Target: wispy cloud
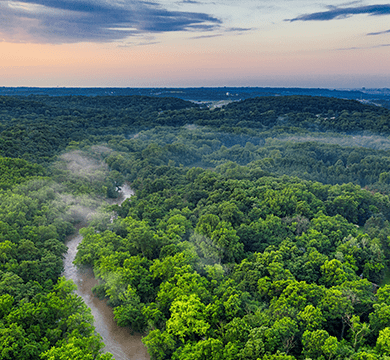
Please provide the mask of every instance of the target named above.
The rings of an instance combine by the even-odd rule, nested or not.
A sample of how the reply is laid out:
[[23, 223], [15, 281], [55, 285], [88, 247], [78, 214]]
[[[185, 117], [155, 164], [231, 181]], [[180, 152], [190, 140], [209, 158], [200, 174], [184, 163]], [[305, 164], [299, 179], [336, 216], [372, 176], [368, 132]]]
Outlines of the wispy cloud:
[[255, 30], [252, 28], [238, 28], [232, 27], [234, 28], [229, 28], [225, 31], [232, 32], [243, 32]]
[[26, 0], [22, 2], [11, 0], [0, 0], [0, 35], [8, 41], [31, 41], [41, 43], [72, 43], [88, 41], [93, 42], [109, 42], [124, 39], [133, 35], [181, 31], [211, 31], [219, 28], [222, 21], [206, 13], [194, 12], [170, 11], [158, 3], [139, 0], [110, 1], [98, 0]]
[[200, 3], [199, 1], [189, 0], [184, 0], [180, 1], [180, 3], [185, 4], [200, 4]]
[[219, 37], [227, 35], [233, 35], [231, 34], [237, 35], [241, 35], [249, 31], [255, 30], [252, 28], [227, 28], [223, 29], [221, 26], [219, 33], [208, 34], [191, 37], [191, 39], [201, 39], [210, 38]]
[[327, 11], [304, 14], [292, 19], [286, 19], [286, 21], [294, 22], [295, 21], [327, 21], [329, 20], [346, 18], [354, 15], [365, 14], [375, 16], [390, 15], [390, 4], [386, 4], [382, 5], [371, 5], [367, 6], [347, 7], [330, 7]]
[[378, 32], [374, 32], [366, 34], [367, 36], [380, 35], [390, 33], [390, 29], [388, 30]]
[[200, 39], [211, 38], [220, 37], [224, 35], [222, 34], [212, 34], [208, 35], [203, 35], [192, 37], [190, 38], [193, 39]]
[[340, 48], [336, 49], [337, 51], [354, 50], [371, 49], [386, 47], [390, 47], [390, 44], [381, 44], [377, 45], [361, 47], [356, 47]]
[[154, 36], [150, 36], [144, 35], [146, 36], [141, 36], [139, 40], [138, 38], [138, 41], [133, 41], [135, 40], [130, 41], [128, 40], [124, 42], [117, 45], [118, 48], [128, 48], [132, 47], [145, 46], [157, 44], [161, 43], [161, 42], [156, 40]]

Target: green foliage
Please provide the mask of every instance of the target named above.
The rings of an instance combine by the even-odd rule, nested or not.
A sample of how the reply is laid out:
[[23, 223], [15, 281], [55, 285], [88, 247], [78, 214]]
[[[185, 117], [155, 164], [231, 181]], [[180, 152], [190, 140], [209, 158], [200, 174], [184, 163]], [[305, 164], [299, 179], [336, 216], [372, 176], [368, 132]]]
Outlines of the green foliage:
[[379, 354], [389, 356], [390, 354], [390, 328], [386, 326], [386, 328], [380, 331], [376, 344], [376, 350], [377, 350]]
[[[362, 233], [346, 217], [343, 206], [335, 208], [330, 205], [341, 194], [347, 194], [352, 199], [364, 199], [365, 203], [383, 207], [388, 200], [386, 196], [370, 193], [352, 185], [332, 186], [302, 181], [296, 178], [260, 177], [256, 179], [230, 179], [221, 174], [195, 169], [187, 172], [173, 171], [176, 186], [168, 189], [145, 186], [152, 179], [157, 180], [156, 173], [164, 177], [169, 170], [158, 168], [134, 185], [137, 195], [124, 205], [126, 212], [118, 208], [118, 214], [124, 214], [103, 234], [91, 228], [84, 232], [84, 241], [77, 256], [78, 262], [94, 264], [96, 273], [104, 280], [104, 293], [112, 304], [119, 323], [141, 331], [150, 331], [144, 340], [153, 359], [176, 358], [231, 358], [254, 359], [266, 357], [297, 358], [303, 355], [315, 358], [342, 358], [359, 352], [364, 345], [373, 346], [375, 337], [387, 324], [381, 322], [370, 283], [359, 275], [374, 280], [382, 273], [368, 263], [386, 266], [381, 243]], [[204, 191], [195, 206], [170, 209], [165, 200], [175, 197], [178, 204], [183, 204], [190, 191]], [[381, 300], [386, 297], [385, 288], [377, 293]], [[150, 217], [148, 208], [159, 214], [154, 218]], [[311, 343], [318, 337], [318, 344]]]
[[44, 176], [46, 172], [42, 166], [35, 164], [31, 164], [24, 160], [20, 159], [15, 159], [0, 157], [0, 189], [6, 190], [11, 188], [15, 185], [35, 178]]
[[83, 236], [76, 259], [77, 265], [91, 265], [100, 281], [95, 291], [112, 306], [117, 323], [145, 335], [143, 340], [153, 360], [216, 359], [384, 359], [389, 356], [390, 298], [388, 286], [376, 287], [384, 281], [390, 265], [390, 187], [389, 178], [390, 154], [386, 138], [358, 137], [366, 147], [360, 147], [350, 134], [367, 131], [377, 134], [388, 134], [390, 114], [388, 109], [364, 105], [358, 102], [315, 97], [267, 97], [237, 102], [220, 109], [210, 110], [175, 98], [118, 97], [57, 97], [35, 96], [27, 98], [0, 97], [0, 155], [0, 177], [0, 357], [6, 359], [109, 359], [112, 355], [101, 353], [101, 338], [95, 334], [89, 310], [73, 292], [74, 286], [61, 278], [65, 236], [72, 232], [74, 222], [82, 220], [83, 207], [96, 208], [102, 197], [115, 197], [125, 181], [129, 181], [136, 194], [120, 205], [106, 207], [117, 215], [110, 224], [111, 212], [94, 218], [89, 227], [80, 231]]
[[61, 277], [51, 291], [18, 303], [11, 308], [13, 298], [4, 294], [1, 298], [1, 308], [3, 312], [2, 325], [0, 332], [0, 351], [2, 359], [29, 359], [33, 358], [54, 359], [68, 359], [71, 355], [79, 359], [110, 359], [111, 355], [101, 355], [99, 350], [103, 347], [99, 336], [95, 336], [90, 311], [78, 296], [73, 293], [75, 286]]
[[172, 304], [170, 310], [171, 316], [166, 325], [167, 327], [167, 332], [179, 338], [183, 343], [187, 339], [193, 339], [206, 334], [210, 326], [205, 319], [205, 311], [206, 307], [196, 295], [186, 296], [184, 295], [177, 298]]

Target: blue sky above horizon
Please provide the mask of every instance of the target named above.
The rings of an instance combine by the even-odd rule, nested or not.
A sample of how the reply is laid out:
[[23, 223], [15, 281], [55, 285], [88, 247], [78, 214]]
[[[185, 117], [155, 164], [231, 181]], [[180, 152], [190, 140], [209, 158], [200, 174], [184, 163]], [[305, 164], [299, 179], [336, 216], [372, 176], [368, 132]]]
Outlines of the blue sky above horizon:
[[295, 86], [340, 88], [351, 87], [390, 87], [390, 1], [338, 1], [314, 2], [303, 0], [243, 0], [239, 2], [231, 0], [161, 0], [149, 1], [127, 0], [112, 1], [92, 0], [32, 0], [18, 1], [0, 0], [0, 86], [224, 86]]

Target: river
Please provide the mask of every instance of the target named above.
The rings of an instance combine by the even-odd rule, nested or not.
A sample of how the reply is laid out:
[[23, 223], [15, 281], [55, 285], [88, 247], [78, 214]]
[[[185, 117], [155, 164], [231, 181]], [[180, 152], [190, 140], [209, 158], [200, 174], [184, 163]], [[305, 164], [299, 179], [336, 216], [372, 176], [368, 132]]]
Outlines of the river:
[[[68, 248], [68, 252], [65, 254], [63, 275], [69, 280], [73, 280], [77, 287], [76, 293], [83, 298], [84, 301], [91, 310], [95, 320], [94, 325], [96, 330], [102, 337], [105, 345], [104, 352], [111, 352], [116, 360], [149, 360], [150, 358], [145, 347], [141, 341], [141, 335], [137, 334], [132, 335], [129, 329], [117, 326], [113, 313], [112, 308], [107, 305], [105, 300], [100, 300], [92, 294], [92, 289], [97, 283], [91, 268], [78, 269], [73, 263], [77, 252], [77, 245], [82, 241], [82, 236], [78, 233], [79, 227], [75, 234], [69, 237], [65, 244]], [[115, 203], [120, 204], [126, 199], [130, 197], [133, 193], [129, 186], [124, 185], [121, 192], [121, 196]]]

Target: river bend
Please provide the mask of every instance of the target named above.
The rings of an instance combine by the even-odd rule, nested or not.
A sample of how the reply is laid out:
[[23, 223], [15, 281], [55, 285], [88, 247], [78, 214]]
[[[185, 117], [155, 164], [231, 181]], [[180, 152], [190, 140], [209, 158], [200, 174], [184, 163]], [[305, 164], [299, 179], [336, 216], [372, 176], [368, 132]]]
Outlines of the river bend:
[[[64, 263], [64, 271], [63, 275], [69, 280], [73, 280], [77, 287], [76, 293], [81, 296], [86, 304], [91, 310], [94, 320], [94, 325], [97, 332], [102, 336], [105, 346], [104, 351], [112, 353], [116, 360], [149, 360], [150, 358], [145, 347], [141, 341], [141, 336], [137, 334], [132, 335], [129, 329], [118, 326], [114, 320], [113, 312], [111, 307], [107, 305], [106, 300], [100, 300], [92, 294], [92, 289], [97, 283], [91, 268], [78, 269], [73, 263], [77, 252], [77, 247], [82, 240], [82, 236], [78, 233], [79, 227], [75, 234], [69, 237], [65, 244], [68, 248], [68, 252], [65, 254]], [[123, 185], [121, 193], [121, 197], [114, 203], [119, 204], [134, 194], [128, 185]]]

